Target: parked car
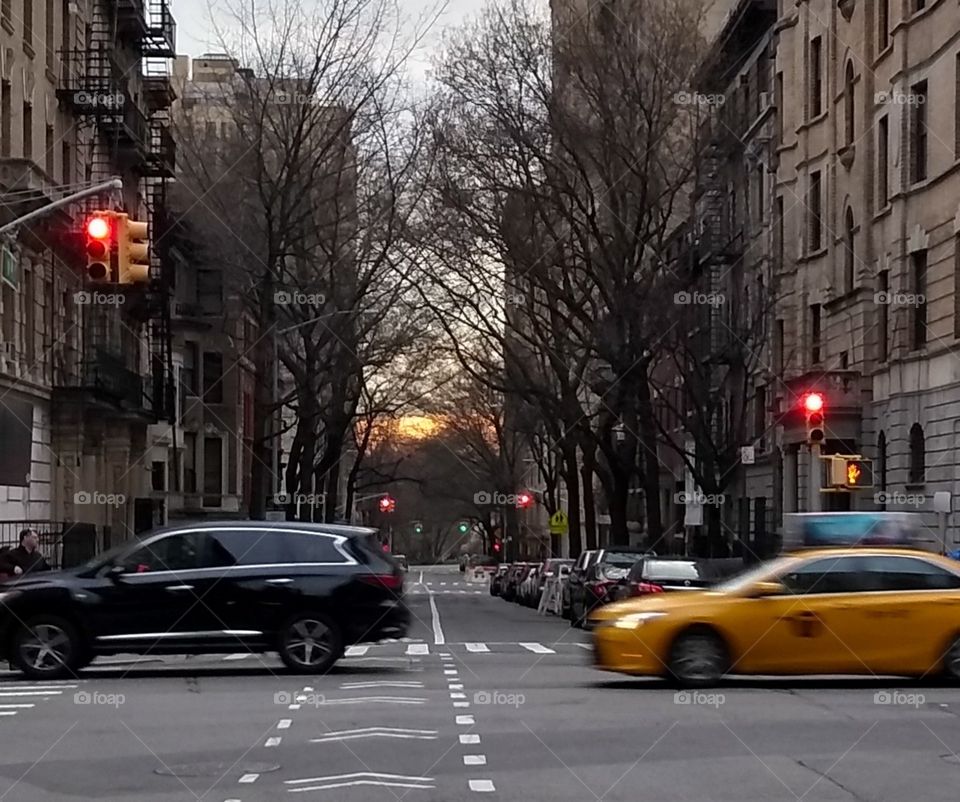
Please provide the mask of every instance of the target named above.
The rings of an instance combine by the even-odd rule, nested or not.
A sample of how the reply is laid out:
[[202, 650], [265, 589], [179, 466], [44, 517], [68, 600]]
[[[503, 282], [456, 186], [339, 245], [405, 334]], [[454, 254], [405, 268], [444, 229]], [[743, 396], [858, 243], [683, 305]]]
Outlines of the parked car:
[[517, 562], [512, 564], [504, 579], [501, 592], [501, 597], [509, 601], [515, 601], [519, 587], [529, 568], [529, 564], [524, 562]]
[[709, 564], [699, 560], [679, 557], [645, 557], [637, 561], [626, 576], [621, 578], [609, 594], [611, 600], [619, 600], [656, 593], [703, 589], [719, 581], [717, 573]]
[[649, 551], [625, 547], [613, 547], [608, 549], [600, 549], [593, 555], [585, 571], [576, 578], [578, 582], [574, 583], [572, 573], [570, 584], [570, 619], [572, 625], [578, 627], [582, 626], [588, 614], [594, 609], [612, 600], [611, 592], [620, 580], [627, 576], [634, 564], [644, 556], [651, 556]]
[[530, 568], [521, 583], [518, 595], [518, 601], [525, 606], [531, 607], [535, 607], [539, 600], [539, 578], [542, 568], [542, 563], [540, 564], [531, 564]]
[[573, 589], [582, 585], [584, 575], [588, 569], [592, 564], [594, 557], [598, 554], [598, 550], [584, 550], [579, 556], [573, 565], [566, 582], [563, 587], [561, 610], [562, 617], [569, 619], [571, 615], [571, 601]]
[[0, 656], [31, 678], [45, 680], [72, 675], [99, 655], [123, 653], [191, 654], [277, 651], [289, 670], [323, 674], [340, 658], [346, 645], [405, 636], [411, 617], [402, 597], [404, 573], [396, 561], [380, 549], [372, 529], [334, 525], [237, 521], [200, 523], [161, 530], [102, 554], [77, 569], [29, 575], [0, 585]]
[[400, 554], [393, 554], [393, 558], [404, 571], [409, 571], [409, 564], [406, 555]]
[[500, 595], [502, 582], [510, 566], [507, 564], [499, 564], [491, 576], [489, 589], [492, 596], [496, 596]]

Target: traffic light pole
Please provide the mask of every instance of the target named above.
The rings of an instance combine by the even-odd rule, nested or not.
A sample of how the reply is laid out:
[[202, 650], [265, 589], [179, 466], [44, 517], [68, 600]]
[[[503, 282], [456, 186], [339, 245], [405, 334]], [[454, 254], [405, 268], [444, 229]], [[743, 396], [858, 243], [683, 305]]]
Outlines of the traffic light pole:
[[115, 177], [109, 181], [72, 194], [44, 206], [18, 218], [0, 227], [0, 235], [4, 235], [22, 225], [34, 220], [45, 216], [51, 212], [70, 205], [85, 198], [111, 190], [122, 190], [123, 182], [121, 178]]
[[820, 443], [810, 443], [810, 452], [809, 489], [809, 508], [811, 512], [818, 512], [822, 511], [821, 481], [820, 476], [822, 470], [821, 455], [822, 448]]

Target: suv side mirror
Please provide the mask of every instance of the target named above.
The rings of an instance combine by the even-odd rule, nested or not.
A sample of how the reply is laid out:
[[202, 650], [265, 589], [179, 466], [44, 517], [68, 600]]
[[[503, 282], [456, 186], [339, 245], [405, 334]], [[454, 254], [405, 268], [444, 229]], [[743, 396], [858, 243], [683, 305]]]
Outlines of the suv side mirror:
[[748, 595], [751, 598], [760, 598], [772, 596], [783, 595], [786, 593], [786, 588], [780, 581], [761, 581], [754, 584], [749, 590]]
[[123, 575], [127, 573], [126, 567], [122, 564], [118, 563], [114, 563], [108, 570], [106, 575], [112, 580], [115, 581], [119, 579]]

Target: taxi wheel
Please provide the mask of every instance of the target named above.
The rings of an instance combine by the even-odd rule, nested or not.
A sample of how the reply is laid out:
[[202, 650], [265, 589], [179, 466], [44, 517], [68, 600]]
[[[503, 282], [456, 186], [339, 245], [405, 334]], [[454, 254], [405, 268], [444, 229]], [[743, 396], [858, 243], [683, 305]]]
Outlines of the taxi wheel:
[[953, 640], [944, 657], [944, 671], [951, 679], [960, 680], [960, 636]]
[[715, 633], [709, 630], [692, 630], [680, 635], [673, 644], [669, 657], [668, 668], [671, 677], [679, 684], [685, 687], [706, 687], [716, 684], [726, 672], [729, 664], [726, 646], [722, 639]]

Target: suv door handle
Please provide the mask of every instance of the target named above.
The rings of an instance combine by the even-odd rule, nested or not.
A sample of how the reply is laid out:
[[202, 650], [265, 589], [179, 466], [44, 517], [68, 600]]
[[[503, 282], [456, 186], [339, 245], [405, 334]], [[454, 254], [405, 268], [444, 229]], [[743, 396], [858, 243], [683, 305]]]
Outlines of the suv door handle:
[[184, 584], [181, 585], [169, 586], [165, 589], [169, 592], [179, 592], [193, 590], [195, 586]]
[[284, 584], [288, 584], [293, 582], [293, 580], [289, 578], [275, 578], [273, 579], [268, 579], [265, 581], [269, 584], [273, 584], [277, 585]]

